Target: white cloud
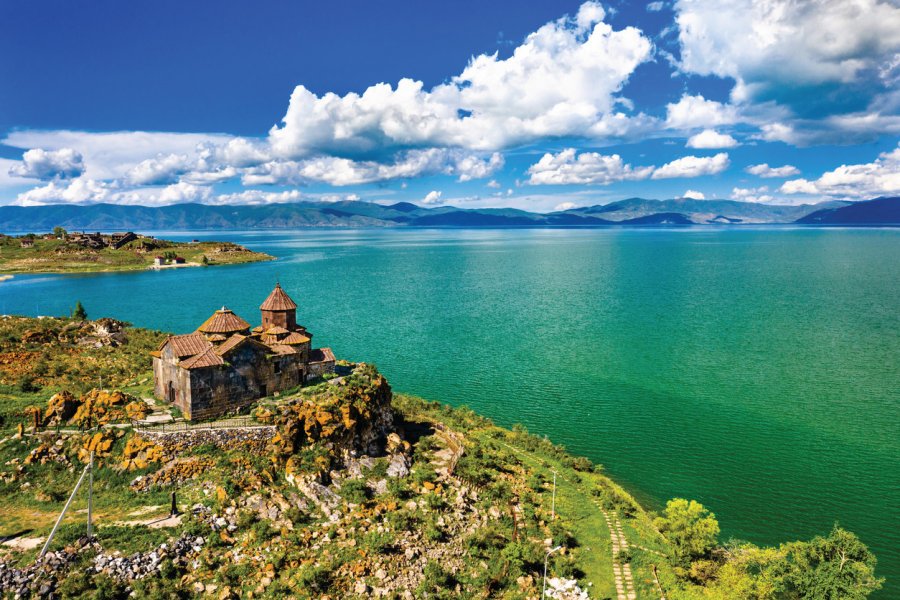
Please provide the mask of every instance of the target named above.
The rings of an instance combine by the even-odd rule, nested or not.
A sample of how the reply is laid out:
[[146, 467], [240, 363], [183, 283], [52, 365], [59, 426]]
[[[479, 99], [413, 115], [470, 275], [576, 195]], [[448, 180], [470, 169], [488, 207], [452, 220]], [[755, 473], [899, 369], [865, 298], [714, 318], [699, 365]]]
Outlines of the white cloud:
[[12, 173], [15, 167], [21, 165], [21, 161], [8, 159], [0, 158], [0, 190], [34, 185], [33, 179], [23, 178]]
[[339, 154], [428, 145], [494, 150], [549, 136], [619, 136], [630, 128], [630, 118], [615, 109], [619, 91], [637, 66], [651, 57], [651, 42], [632, 26], [618, 31], [602, 21], [605, 12], [597, 2], [585, 2], [574, 18], [568, 16], [544, 25], [525, 39], [509, 58], [501, 59], [495, 54], [474, 56], [460, 75], [427, 91], [419, 80], [401, 79], [395, 88], [383, 82], [370, 87], [361, 94], [317, 96], [301, 85], [294, 90], [282, 125], [270, 130], [270, 143], [278, 156], [294, 159], [318, 153]]
[[684, 94], [678, 102], [666, 104], [667, 114], [665, 125], [668, 129], [684, 130], [713, 127], [732, 124], [738, 121], [737, 109], [733, 106], [706, 99], [701, 95], [694, 95]]
[[733, 188], [731, 195], [731, 199], [746, 202], [771, 203], [775, 198], [766, 192], [770, 191], [767, 186], [762, 186], [757, 188]]
[[771, 167], [765, 163], [748, 166], [745, 170], [747, 173], [764, 178], [781, 178], [795, 176], [800, 174], [800, 170], [794, 166], [790, 165], [786, 165], [779, 167]]
[[16, 177], [38, 179], [46, 181], [57, 179], [68, 179], [79, 177], [84, 171], [84, 164], [82, 155], [77, 151], [71, 148], [63, 148], [56, 150], [46, 150], [39, 148], [34, 148], [26, 151], [23, 155], [22, 161], [15, 164], [9, 169], [9, 174]]
[[10, 132], [1, 143], [16, 148], [28, 149], [41, 148], [47, 150], [73, 149], [82, 155], [84, 164], [84, 176], [100, 180], [124, 177], [129, 171], [143, 161], [173, 154], [195, 155], [198, 147], [205, 144], [226, 144], [233, 136], [214, 134], [206, 134], [127, 131], [100, 133], [64, 130], [49, 131], [23, 130]]
[[181, 182], [163, 187], [147, 188], [123, 188], [118, 181], [108, 182], [95, 180], [82, 176], [66, 182], [53, 181], [44, 186], [29, 190], [18, 195], [14, 204], [25, 206], [52, 204], [83, 204], [105, 202], [117, 204], [130, 204], [156, 206], [188, 202], [204, 202], [210, 199], [212, 194], [211, 188]]
[[176, 183], [179, 177], [191, 169], [193, 163], [186, 154], [170, 154], [168, 155], [145, 160], [131, 168], [126, 175], [126, 179], [133, 185], [148, 185], [171, 184]]
[[685, 147], [699, 149], [710, 149], [729, 148], [737, 146], [738, 142], [731, 135], [719, 133], [713, 130], [707, 129], [689, 138]]
[[584, 152], [577, 155], [574, 147], [555, 154], [547, 153], [536, 163], [530, 166], [528, 170], [530, 177], [528, 183], [533, 185], [546, 184], [581, 184], [606, 185], [617, 181], [646, 179], [653, 172], [653, 167], [634, 167], [625, 163], [618, 154], [604, 155], [592, 152]]
[[891, 152], [881, 153], [877, 159], [870, 163], [850, 165], [843, 165], [831, 171], [826, 172], [816, 180], [798, 179], [786, 181], [780, 188], [781, 192], [788, 194], [822, 195], [843, 198], [871, 198], [876, 196], [900, 194], [900, 146]]
[[[816, 0], [801, 2], [788, 2], [773, 0], [730, 0], [725, 4], [700, 0], [679, 0], [674, 4], [681, 48], [680, 70], [684, 73], [732, 78], [736, 81], [731, 96], [732, 103], [742, 105], [742, 113], [761, 124], [775, 120], [772, 116], [780, 111], [784, 125], [794, 130], [793, 120], [805, 121], [800, 129], [808, 130], [803, 136], [788, 143], [819, 143], [840, 138], [826, 134], [836, 126], [829, 119], [836, 116], [852, 116], [842, 127], [859, 135], [877, 136], [885, 127], [872, 128], [866, 120], [891, 122], [897, 108], [897, 87], [900, 82], [900, 6], [896, 2], [880, 0]], [[768, 112], [767, 117], [753, 112]]]
[[652, 179], [677, 178], [688, 178], [716, 174], [726, 170], [730, 163], [727, 153], [719, 153], [711, 157], [686, 156], [667, 163], [655, 170], [652, 175]]
[[573, 209], [577, 207], [578, 205], [572, 202], [563, 202], [558, 204], [554, 207], [554, 211], [565, 211]]
[[592, 152], [577, 154], [575, 149], [570, 148], [555, 154], [547, 153], [527, 170], [530, 176], [528, 183], [532, 185], [550, 184], [559, 185], [569, 184], [596, 185], [605, 185], [621, 181], [672, 178], [688, 178], [716, 174], [726, 169], [730, 163], [727, 153], [720, 153], [710, 157], [687, 156], [674, 160], [659, 167], [649, 166], [634, 166], [625, 163], [618, 154], [604, 155]]
[[410, 150], [399, 154], [393, 163], [383, 163], [372, 161], [360, 161], [332, 156], [320, 156], [299, 161], [272, 161], [246, 170], [241, 180], [245, 185], [325, 183], [336, 186], [354, 185], [433, 174], [456, 175], [460, 181], [487, 177], [503, 166], [503, 157], [498, 152], [485, 157], [463, 151], [439, 148], [430, 148], [419, 150]]
[[498, 189], [502, 186], [501, 185], [498, 181], [494, 180], [490, 180], [486, 185], [486, 187], [494, 189]]
[[441, 203], [442, 191], [432, 190], [422, 199], [422, 203], [426, 205], [432, 205]]
[[705, 195], [701, 192], [688, 189], [681, 197], [685, 199], [702, 200], [706, 200]]
[[253, 189], [234, 193], [224, 194], [219, 194], [213, 198], [212, 203], [217, 204], [248, 204], [253, 205], [279, 203], [297, 202], [303, 200], [315, 200], [316, 198], [306, 195], [298, 190], [290, 190], [279, 192], [269, 192]]
[[453, 167], [454, 172], [458, 174], [458, 180], [461, 182], [469, 181], [473, 179], [481, 179], [490, 176], [502, 167], [504, 163], [503, 155], [496, 152], [491, 154], [489, 158], [485, 159], [476, 155], [471, 154], [457, 159]]
[[655, 1], [647, 4], [646, 9], [650, 12], [658, 12], [662, 10], [665, 6], [665, 2], [659, 1]]
[[31, 189], [18, 195], [15, 204], [25, 206], [29, 206], [60, 203], [75, 203], [102, 202], [110, 199], [116, 188], [112, 185], [82, 176], [66, 182], [52, 181], [44, 186]]

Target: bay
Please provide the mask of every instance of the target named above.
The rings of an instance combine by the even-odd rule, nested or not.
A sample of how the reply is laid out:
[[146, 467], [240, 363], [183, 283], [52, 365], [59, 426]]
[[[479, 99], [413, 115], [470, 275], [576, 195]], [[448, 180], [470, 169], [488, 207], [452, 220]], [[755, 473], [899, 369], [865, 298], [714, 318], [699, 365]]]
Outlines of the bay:
[[114, 274], [17, 276], [0, 284], [0, 313], [60, 315], [80, 300], [92, 317], [110, 316], [155, 329], [189, 333], [223, 303], [254, 324], [259, 320], [258, 306], [278, 280], [299, 304], [298, 320], [314, 333], [313, 345], [330, 345], [339, 357], [376, 363], [397, 390], [471, 408], [506, 426], [517, 422], [597, 462], [653, 510], [674, 496], [694, 498], [709, 506], [720, 520], [724, 535], [769, 544], [827, 533], [835, 522], [857, 533], [879, 557], [879, 574], [890, 578], [880, 597], [900, 597], [900, 467], [900, 231], [890, 229], [698, 228], [676, 229], [512, 230], [325, 230], [156, 233], [161, 237], [227, 239], [278, 256], [278, 261], [238, 266]]

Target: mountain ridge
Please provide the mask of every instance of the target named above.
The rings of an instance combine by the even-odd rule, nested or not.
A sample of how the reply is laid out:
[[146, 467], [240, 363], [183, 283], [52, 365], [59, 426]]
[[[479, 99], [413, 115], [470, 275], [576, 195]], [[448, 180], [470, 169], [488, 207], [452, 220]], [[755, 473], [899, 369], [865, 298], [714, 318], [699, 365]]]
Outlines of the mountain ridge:
[[900, 198], [894, 197], [855, 202], [829, 201], [813, 204], [785, 206], [725, 200], [702, 200], [680, 199], [659, 200], [631, 198], [610, 203], [543, 213], [511, 208], [491, 208], [423, 207], [407, 202], [384, 205], [361, 201], [313, 202], [261, 205], [209, 205], [189, 203], [157, 207], [133, 205], [94, 204], [88, 205], [0, 206], [0, 231], [11, 232], [43, 231], [59, 226], [72, 230], [209, 230], [258, 228], [277, 229], [316, 227], [600, 227], [613, 226], [723, 224], [807, 224], [844, 225], [900, 224]]

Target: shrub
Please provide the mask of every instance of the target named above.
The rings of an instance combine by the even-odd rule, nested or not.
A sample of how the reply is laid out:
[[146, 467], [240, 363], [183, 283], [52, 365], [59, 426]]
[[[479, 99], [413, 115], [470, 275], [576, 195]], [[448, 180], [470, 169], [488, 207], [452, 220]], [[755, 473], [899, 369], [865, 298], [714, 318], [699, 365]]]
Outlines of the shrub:
[[369, 499], [371, 492], [363, 479], [353, 479], [342, 482], [340, 490], [340, 494], [348, 503], [357, 504], [361, 504]]

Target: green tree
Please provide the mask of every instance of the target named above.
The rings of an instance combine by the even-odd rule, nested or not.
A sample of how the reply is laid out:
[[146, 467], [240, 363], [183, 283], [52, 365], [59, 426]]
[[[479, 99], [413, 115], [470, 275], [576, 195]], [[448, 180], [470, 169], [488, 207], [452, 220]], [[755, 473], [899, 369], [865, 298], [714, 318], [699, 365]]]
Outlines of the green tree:
[[53, 236], [59, 238], [63, 239], [67, 236], [67, 232], [64, 228], [60, 226], [55, 226], [52, 231]]
[[881, 588], [883, 580], [875, 577], [876, 556], [854, 534], [835, 525], [827, 539], [819, 536], [808, 542], [795, 542], [784, 545], [785, 559], [775, 568], [783, 577], [785, 597], [790, 599], [841, 600], [861, 600], [867, 598], [872, 592]]
[[676, 557], [685, 567], [693, 560], [706, 557], [715, 546], [720, 529], [714, 514], [709, 512], [701, 503], [691, 500], [676, 498], [669, 501], [662, 516], [656, 519], [654, 523], [661, 532], [666, 535], [672, 546]]
[[203, 255], [201, 259], [201, 264], [203, 265], [207, 265], [209, 264], [209, 260], [207, 256], [205, 255]]
[[81, 302], [77, 301], [74, 309], [72, 312], [72, 318], [78, 320], [87, 320], [87, 313]]

